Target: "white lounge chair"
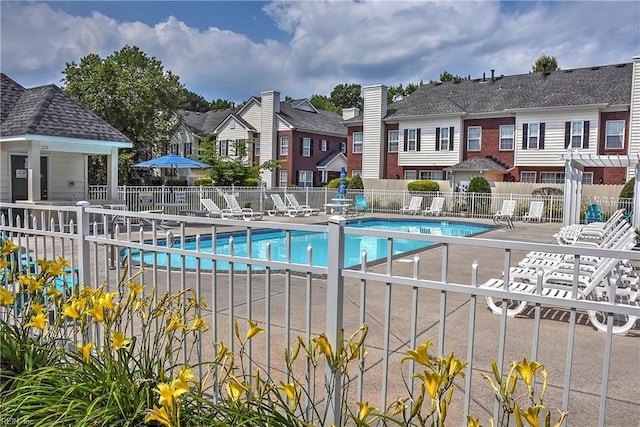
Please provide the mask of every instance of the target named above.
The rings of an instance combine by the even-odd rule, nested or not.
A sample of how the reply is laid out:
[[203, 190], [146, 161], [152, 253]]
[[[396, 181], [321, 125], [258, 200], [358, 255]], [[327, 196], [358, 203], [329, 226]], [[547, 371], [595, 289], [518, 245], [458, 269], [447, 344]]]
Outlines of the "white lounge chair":
[[504, 200], [503, 204], [501, 209], [493, 215], [493, 220], [496, 225], [502, 225], [500, 221], [505, 221], [508, 228], [514, 228], [513, 222], [513, 218], [516, 205], [516, 200]]
[[279, 194], [272, 194], [271, 198], [274, 203], [274, 209], [266, 211], [269, 216], [283, 215], [287, 215], [293, 217], [301, 216], [305, 215], [305, 210], [299, 210], [291, 206], [287, 206], [284, 202]]
[[223, 210], [219, 208], [215, 202], [211, 199], [204, 199], [204, 198], [200, 200], [203, 207], [209, 217], [219, 218], [231, 216], [231, 211], [227, 210]]
[[235, 196], [231, 194], [225, 194], [224, 198], [231, 212], [229, 216], [233, 218], [248, 220], [261, 220], [263, 216], [263, 212], [258, 211], [254, 211], [250, 208], [242, 208], [239, 204]]
[[544, 207], [544, 201], [531, 201], [528, 212], [522, 217], [522, 221], [536, 221], [541, 222], [543, 217]]
[[595, 222], [587, 224], [575, 224], [564, 227], [557, 233], [554, 236], [559, 244], [574, 244], [579, 241], [586, 240], [600, 240], [616, 227], [619, 223], [619, 222], [624, 220], [624, 209], [619, 209], [605, 222]]
[[308, 205], [301, 205], [297, 200], [295, 194], [287, 193], [286, 197], [290, 207], [299, 211], [303, 211], [305, 216], [315, 215], [319, 215], [320, 210], [313, 208]]
[[404, 214], [406, 214], [404, 213], [416, 215], [420, 212], [423, 199], [423, 197], [421, 196], [413, 196], [410, 201], [409, 205], [407, 206], [403, 206], [400, 213]]
[[442, 210], [445, 199], [444, 197], [434, 197], [432, 200], [431, 206], [427, 208], [423, 211], [423, 215], [434, 215], [438, 216], [442, 214]]

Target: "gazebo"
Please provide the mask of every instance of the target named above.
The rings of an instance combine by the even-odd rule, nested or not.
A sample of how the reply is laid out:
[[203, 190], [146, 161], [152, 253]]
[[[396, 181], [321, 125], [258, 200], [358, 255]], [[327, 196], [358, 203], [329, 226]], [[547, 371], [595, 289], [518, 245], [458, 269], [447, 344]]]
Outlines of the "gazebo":
[[[563, 226], [574, 224], [580, 222], [581, 208], [582, 184], [583, 171], [585, 167], [616, 167], [633, 168], [635, 172], [634, 176], [638, 177], [640, 170], [640, 153], [625, 155], [605, 155], [581, 154], [577, 151], [573, 151], [561, 156], [565, 163], [565, 174], [564, 207], [563, 222]], [[634, 198], [633, 207], [632, 224], [636, 227], [640, 226], [640, 180], [636, 178], [634, 189]]]

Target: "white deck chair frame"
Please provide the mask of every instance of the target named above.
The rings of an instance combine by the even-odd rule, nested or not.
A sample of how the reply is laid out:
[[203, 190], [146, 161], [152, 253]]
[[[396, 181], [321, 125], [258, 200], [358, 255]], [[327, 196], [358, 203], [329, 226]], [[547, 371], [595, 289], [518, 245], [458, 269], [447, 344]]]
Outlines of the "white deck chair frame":
[[264, 216], [263, 212], [258, 211], [254, 211], [250, 208], [242, 208], [234, 195], [230, 194], [225, 194], [224, 197], [230, 211], [230, 217], [239, 219], [250, 220], [260, 220]]
[[431, 206], [427, 208], [423, 211], [423, 215], [431, 215], [440, 216], [442, 213], [442, 211], [445, 199], [444, 197], [438, 197], [433, 197], [431, 204]]
[[502, 225], [501, 221], [505, 221], [505, 225], [509, 228], [514, 228], [513, 221], [514, 211], [515, 213], [516, 201], [514, 200], [504, 200], [501, 209], [493, 215], [493, 220], [496, 225]]
[[305, 215], [305, 210], [299, 210], [292, 206], [287, 206], [279, 194], [271, 194], [271, 198], [274, 203], [274, 210], [268, 210], [267, 212], [269, 216], [283, 215], [287, 215], [293, 217], [301, 216]]
[[303, 211], [305, 216], [315, 215], [319, 215], [320, 210], [313, 208], [308, 205], [303, 205], [298, 202], [294, 193], [288, 193], [285, 195], [290, 207], [295, 209], [299, 211]]
[[522, 217], [522, 221], [536, 221], [541, 222], [543, 218], [544, 210], [544, 201], [531, 201], [528, 212]]
[[400, 213], [404, 214], [406, 214], [404, 213], [416, 215], [420, 212], [423, 199], [423, 197], [421, 196], [412, 196], [408, 206], [403, 206]]

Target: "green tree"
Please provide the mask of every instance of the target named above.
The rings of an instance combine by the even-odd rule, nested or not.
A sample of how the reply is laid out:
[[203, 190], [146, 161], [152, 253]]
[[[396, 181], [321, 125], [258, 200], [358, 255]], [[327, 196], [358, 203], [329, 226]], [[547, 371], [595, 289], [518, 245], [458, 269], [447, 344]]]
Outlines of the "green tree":
[[233, 108], [235, 104], [232, 102], [227, 100], [219, 99], [215, 99], [217, 100], [212, 100], [210, 104], [210, 110], [220, 110], [229, 108]]
[[260, 170], [272, 170], [278, 167], [277, 161], [269, 161], [265, 162], [259, 166], [254, 166], [250, 165], [246, 156], [247, 148], [253, 142], [252, 140], [236, 141], [236, 152], [241, 154], [235, 157], [223, 157], [218, 154], [215, 135], [213, 134], [203, 136], [199, 136], [199, 152], [198, 156], [199, 160], [212, 166], [209, 170], [209, 174], [215, 186], [247, 185], [247, 183], [259, 181]]
[[[166, 153], [171, 140], [181, 125], [181, 120], [177, 112], [184, 101], [184, 88], [176, 75], [164, 70], [161, 62], [154, 57], [149, 57], [136, 46], [125, 46], [104, 59], [95, 54], [90, 54], [82, 58], [79, 64], [73, 62], [67, 63], [63, 72], [64, 90], [69, 96], [101, 117], [133, 141], [133, 148], [121, 150], [119, 160], [120, 172], [119, 183], [128, 183], [131, 176], [128, 169], [132, 163], [146, 160]], [[92, 159], [93, 164], [89, 166], [90, 183], [95, 183], [95, 171], [105, 163], [104, 156]]]
[[547, 55], [541, 55], [535, 62], [532, 67], [532, 73], [543, 72], [547, 72], [559, 70], [558, 62], [556, 57]]
[[357, 84], [340, 84], [335, 86], [331, 93], [330, 98], [334, 105], [341, 108], [347, 108], [356, 107], [362, 110], [363, 100], [361, 96], [361, 85]]
[[457, 75], [452, 74], [445, 70], [440, 75], [440, 82], [460, 81], [464, 79], [464, 77]]
[[397, 101], [409, 95], [417, 90], [420, 84], [413, 83], [409, 83], [405, 88], [401, 83], [397, 86], [390, 86], [387, 91], [387, 102], [390, 103]]
[[313, 94], [310, 99], [311, 104], [316, 108], [321, 110], [330, 111], [340, 114], [342, 113], [341, 108], [337, 106], [327, 97], [323, 95]]
[[183, 94], [184, 100], [181, 105], [181, 109], [188, 110], [186, 111], [204, 112], [209, 111], [210, 107], [209, 103], [201, 96], [195, 93], [190, 91], [185, 88]]

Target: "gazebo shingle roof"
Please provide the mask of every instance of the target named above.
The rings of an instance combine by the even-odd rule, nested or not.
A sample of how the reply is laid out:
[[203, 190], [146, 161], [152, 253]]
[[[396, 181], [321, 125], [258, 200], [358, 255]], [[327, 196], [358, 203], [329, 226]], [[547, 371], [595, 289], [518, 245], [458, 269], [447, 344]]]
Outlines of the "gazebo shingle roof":
[[90, 110], [74, 101], [55, 85], [49, 85], [26, 89], [2, 73], [0, 83], [1, 95], [0, 114], [0, 136], [5, 137], [12, 136], [35, 135], [119, 142], [131, 142], [129, 138]]

